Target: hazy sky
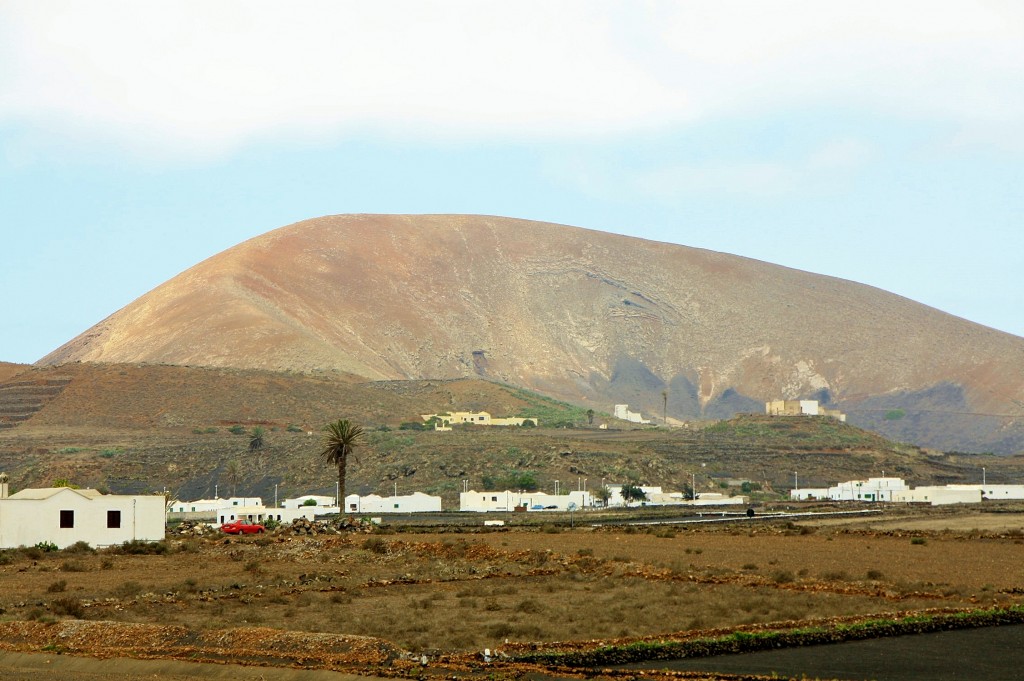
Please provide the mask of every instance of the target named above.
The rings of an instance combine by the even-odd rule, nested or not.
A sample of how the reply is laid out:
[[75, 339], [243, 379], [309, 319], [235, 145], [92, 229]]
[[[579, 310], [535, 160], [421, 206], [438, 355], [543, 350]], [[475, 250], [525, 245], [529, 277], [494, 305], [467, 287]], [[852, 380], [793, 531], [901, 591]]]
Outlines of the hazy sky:
[[1024, 334], [1024, 3], [866, 0], [630, 2], [485, 1], [447, 2], [188, 2], [0, 0], [0, 361], [32, 362], [189, 266], [248, 238], [305, 218], [338, 213], [481, 213], [550, 221], [727, 252], [870, 284], [1009, 333]]

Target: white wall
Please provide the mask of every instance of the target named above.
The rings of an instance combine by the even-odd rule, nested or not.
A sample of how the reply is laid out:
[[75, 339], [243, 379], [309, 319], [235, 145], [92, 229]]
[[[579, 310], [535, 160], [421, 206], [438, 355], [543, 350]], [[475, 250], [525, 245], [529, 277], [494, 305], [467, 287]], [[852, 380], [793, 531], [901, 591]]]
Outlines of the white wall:
[[[225, 523], [240, 519], [248, 520], [249, 522], [262, 524], [271, 518], [282, 523], [289, 523], [300, 517], [312, 520], [316, 517], [316, 510], [324, 507], [270, 508], [260, 505], [256, 506], [227, 506], [217, 509], [215, 521], [210, 524], [216, 528]], [[336, 507], [333, 512], [337, 512]]]
[[480, 492], [472, 491], [460, 493], [460, 510], [476, 512], [499, 511], [514, 511], [517, 506], [524, 507], [529, 511], [538, 510], [568, 510], [569, 503], [574, 503], [578, 509], [592, 507], [594, 502], [590, 491], [573, 491], [565, 495], [554, 495], [537, 492], [490, 491]]
[[303, 506], [307, 500], [311, 499], [316, 502], [316, 506], [329, 507], [334, 507], [335, 503], [335, 496], [313, 495], [305, 495], [295, 498], [289, 498], [284, 500], [281, 505], [285, 508], [297, 508]]
[[441, 497], [428, 495], [420, 492], [416, 492], [410, 495], [404, 495], [385, 497], [374, 495], [359, 496], [354, 494], [345, 497], [345, 508], [347, 513], [406, 513], [441, 512]]
[[896, 502], [919, 503], [928, 503], [932, 505], [942, 505], [962, 503], [981, 503], [981, 490], [977, 488], [973, 489], [956, 489], [949, 486], [922, 486], [914, 489], [897, 491], [893, 493], [892, 501]]
[[[101, 495], [92, 490], [81, 490], [97, 494], [92, 498], [78, 494], [79, 490], [64, 488], [45, 499], [23, 499], [11, 498], [0, 500], [0, 548], [15, 548], [21, 546], [32, 546], [41, 542], [53, 543], [59, 548], [65, 548], [82, 540], [94, 547], [118, 545], [131, 540], [158, 541], [165, 539], [165, 523], [164, 512], [166, 500], [162, 495]], [[73, 527], [61, 528], [61, 511], [72, 511]], [[108, 527], [108, 515], [110, 511], [120, 512], [119, 527]]]
[[221, 508], [233, 506], [262, 506], [263, 503], [261, 497], [232, 497], [225, 499], [201, 499], [193, 501], [182, 501], [176, 500], [171, 503], [168, 508], [168, 512], [179, 513], [202, 512], [216, 511]]
[[952, 489], [975, 489], [980, 491], [985, 500], [1019, 500], [1024, 499], [1024, 485], [995, 485], [991, 484], [979, 485], [966, 485], [953, 484], [946, 486]]

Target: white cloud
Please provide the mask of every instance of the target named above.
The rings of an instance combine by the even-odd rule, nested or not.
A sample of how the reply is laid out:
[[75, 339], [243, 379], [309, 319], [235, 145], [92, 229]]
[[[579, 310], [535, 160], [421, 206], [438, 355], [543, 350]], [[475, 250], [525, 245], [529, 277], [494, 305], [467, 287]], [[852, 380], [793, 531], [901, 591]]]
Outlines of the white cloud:
[[889, 115], [942, 117], [966, 127], [1024, 119], [1024, 14], [1013, 2], [870, 2], [700, 0], [693, 2], [489, 2], [481, 0], [398, 2], [329, 2], [187, 1], [157, 3], [41, 0], [0, 5], [0, 120], [72, 138], [103, 139], [152, 153], [220, 154], [255, 140], [281, 135], [316, 140], [350, 133], [461, 139], [606, 135], [628, 130], [679, 125], [694, 120], [818, 106], [864, 109]]

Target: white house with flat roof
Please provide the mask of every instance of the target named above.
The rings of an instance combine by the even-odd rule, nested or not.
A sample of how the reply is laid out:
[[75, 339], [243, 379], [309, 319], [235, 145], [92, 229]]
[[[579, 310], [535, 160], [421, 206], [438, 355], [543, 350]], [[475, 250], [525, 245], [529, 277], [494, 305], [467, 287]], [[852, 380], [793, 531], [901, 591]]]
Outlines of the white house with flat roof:
[[62, 549], [79, 542], [85, 542], [94, 547], [117, 545], [130, 541], [159, 541], [165, 539], [165, 497], [161, 495], [121, 495], [103, 494], [93, 489], [74, 489], [69, 487], [24, 489], [8, 497], [8, 482], [4, 479], [0, 484], [0, 548], [4, 549], [35, 545], [39, 543], [51, 543]]

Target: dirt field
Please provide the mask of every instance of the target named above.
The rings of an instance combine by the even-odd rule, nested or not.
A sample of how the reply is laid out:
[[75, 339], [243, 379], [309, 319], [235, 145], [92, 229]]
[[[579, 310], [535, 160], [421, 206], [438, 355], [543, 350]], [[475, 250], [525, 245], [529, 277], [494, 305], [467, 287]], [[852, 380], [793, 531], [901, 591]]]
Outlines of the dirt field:
[[[284, 530], [266, 537], [169, 539], [165, 555], [130, 555], [109, 550], [43, 553], [33, 549], [3, 552], [0, 627], [10, 627], [0, 647], [19, 653], [54, 646], [73, 654], [93, 654], [107, 637], [103, 656], [145, 657], [145, 650], [165, 650], [156, 656], [278, 666], [303, 666], [368, 673], [425, 655], [460, 665], [485, 648], [498, 649], [507, 642], [614, 641], [751, 624], [1022, 602], [1024, 591], [1024, 516], [1017, 514], [968, 514], [871, 520], [874, 530], [848, 525], [749, 524], [693, 529], [675, 527], [561, 528], [555, 526], [511, 531], [353, 533], [297, 537]], [[89, 635], [56, 634], [46, 628], [77, 621], [90, 624]], [[330, 659], [304, 651], [303, 636], [330, 642]], [[990, 515], [997, 516], [1000, 533], [977, 530]], [[103, 629], [105, 620], [144, 629]], [[147, 636], [160, 641], [139, 652], [137, 643]], [[926, 532], [913, 527], [929, 522], [943, 529]], [[959, 524], [970, 531], [948, 531]]]

